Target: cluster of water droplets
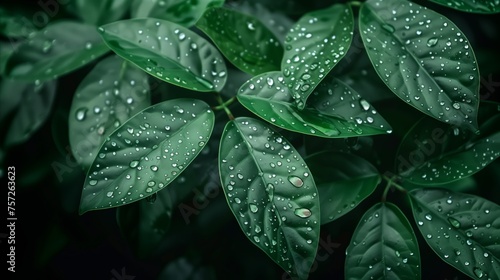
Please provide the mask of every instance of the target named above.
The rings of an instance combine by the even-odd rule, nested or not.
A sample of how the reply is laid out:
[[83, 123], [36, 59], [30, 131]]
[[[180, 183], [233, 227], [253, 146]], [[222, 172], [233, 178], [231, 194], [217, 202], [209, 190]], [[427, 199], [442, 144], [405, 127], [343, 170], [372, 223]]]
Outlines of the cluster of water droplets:
[[150, 195], [160, 190], [177, 177], [198, 154], [205, 145], [213, 127], [213, 118], [206, 116], [214, 114], [203, 101], [184, 99], [176, 99], [157, 104], [140, 113], [116, 130], [104, 143], [89, 173], [84, 190], [87, 194], [86, 198], [95, 208], [116, 206], [134, 201]]
[[130, 60], [134, 62], [150, 74], [160, 79], [179, 86], [195, 90], [208, 91], [221, 89], [224, 85], [226, 80], [226, 66], [221, 56], [211, 44], [195, 33], [177, 24], [161, 20], [147, 19], [141, 19], [127, 22], [127, 33], [120, 30], [121, 23], [110, 24], [104, 30], [101, 26], [98, 30], [111, 38], [118, 37], [121, 41], [111, 40], [114, 50], [124, 51]]
[[360, 27], [367, 50], [373, 64], [379, 75], [389, 88], [404, 100], [420, 110], [445, 122], [470, 127], [475, 125], [475, 108], [478, 101], [478, 92], [479, 76], [476, 61], [470, 45], [466, 37], [452, 22], [438, 14], [422, 6], [409, 2], [403, 2], [395, 1], [373, 1], [365, 10], [361, 17], [378, 17], [378, 21], [363, 21]]
[[[500, 236], [494, 232], [498, 225], [497, 221], [500, 208], [495, 204], [476, 197], [465, 194], [455, 194], [442, 190], [427, 190], [423, 189], [415, 193], [416, 200], [420, 204], [414, 210], [418, 225], [428, 243], [437, 251], [441, 258], [462, 270], [470, 272], [479, 278], [490, 279], [487, 272], [494, 271], [493, 267], [498, 265], [495, 257], [498, 253], [497, 247], [500, 242]], [[425, 208], [420, 206], [425, 204]]]
[[346, 53], [352, 39], [352, 28], [349, 23], [352, 22], [352, 11], [348, 8], [344, 8], [339, 17], [332, 17], [330, 14], [340, 7], [337, 6], [330, 9], [322, 10], [321, 12], [309, 14], [301, 18], [290, 30], [285, 39], [285, 52], [282, 64], [282, 70], [288, 87], [293, 90], [293, 97], [296, 101], [299, 108], [305, 107], [305, 101], [311, 92], [317, 85], [330, 71], [340, 60]]
[[[220, 163], [220, 172], [225, 193], [231, 208], [246, 235], [260, 247], [271, 255], [284, 269], [291, 269], [291, 265], [294, 261], [291, 250], [305, 256], [313, 248], [307, 245], [315, 243], [316, 229], [320, 226], [315, 213], [319, 203], [314, 182], [305, 163], [300, 156], [286, 139], [271, 130], [263, 122], [248, 118], [237, 118], [226, 130], [225, 138], [221, 150], [226, 151]], [[287, 227], [297, 232], [303, 240], [297, 239], [295, 234], [291, 235], [282, 229]]]
[[117, 57], [110, 57], [98, 64], [94, 69], [81, 83], [74, 97], [72, 107], [72, 115], [73, 121], [70, 122], [70, 141], [75, 156], [79, 162], [84, 162], [89, 165], [95, 157], [100, 145], [103, 141], [110, 133], [133, 115], [150, 105], [149, 88], [147, 80], [147, 76], [144, 72], [134, 68], [127, 68], [121, 73], [123, 60]]

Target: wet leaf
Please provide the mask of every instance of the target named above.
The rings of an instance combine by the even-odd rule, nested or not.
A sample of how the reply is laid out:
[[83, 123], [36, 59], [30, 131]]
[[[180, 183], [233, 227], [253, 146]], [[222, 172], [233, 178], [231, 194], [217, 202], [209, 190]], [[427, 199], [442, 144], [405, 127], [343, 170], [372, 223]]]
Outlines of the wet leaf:
[[4, 79], [0, 85], [0, 124], [2, 124], [2, 129], [6, 134], [3, 143], [4, 147], [8, 147], [25, 142], [45, 123], [51, 112], [56, 93], [56, 83], [52, 81], [41, 83], [32, 83], [22, 82]]
[[491, 133], [478, 136], [471, 138], [471, 133], [461, 130], [456, 127], [452, 127], [429, 118], [425, 117], [418, 122], [411, 128], [403, 139], [398, 150], [396, 158], [396, 169], [400, 176], [414, 184], [425, 185], [435, 185], [449, 183], [472, 175], [478, 172], [500, 156], [500, 131], [496, 130]]
[[76, 0], [70, 2], [68, 9], [74, 14], [79, 17], [85, 22], [96, 26], [116, 21], [124, 17], [127, 12], [130, 5], [128, 0]]
[[496, 0], [438, 0], [429, 0], [431, 1], [447, 7], [466, 12], [473, 13], [487, 14], [500, 13], [500, 2]]
[[349, 5], [345, 4], [336, 4], [328, 8], [308, 13], [301, 17], [288, 33], [285, 40], [285, 50], [281, 65], [281, 69], [284, 75], [285, 83], [292, 91], [292, 95], [296, 102], [299, 109], [304, 109], [306, 100], [318, 84], [343, 57], [347, 52], [351, 44], [353, 33], [354, 23], [352, 11]]
[[223, 5], [225, 1], [223, 0], [198, 0], [194, 1], [178, 0], [156, 1], [158, 0], [136, 0], [132, 2], [131, 10], [133, 18], [144, 18], [142, 17], [156, 18], [170, 21], [188, 27], [193, 26], [203, 14], [205, 10], [211, 7], [218, 7]]
[[411, 204], [414, 217], [419, 229], [427, 243], [442, 260], [471, 277], [475, 279], [498, 279], [500, 275], [500, 246], [500, 206], [483, 198], [467, 194], [456, 193], [441, 189], [418, 189], [410, 192]]
[[[118, 208], [116, 213], [118, 226], [130, 245], [140, 257], [150, 256], [157, 249], [159, 244], [164, 237], [170, 226], [172, 213], [175, 208], [175, 202], [172, 198], [172, 189], [168, 188], [158, 192], [146, 199]], [[154, 199], [148, 199], [154, 197]]]
[[474, 132], [478, 130], [477, 119], [477, 113], [479, 94], [479, 73], [475, 57], [471, 46], [463, 33], [453, 22], [441, 15], [420, 5], [403, 0], [369, 0], [363, 4], [360, 10], [359, 22], [361, 37], [373, 66], [382, 80], [396, 95], [409, 104], [422, 112], [443, 122], [469, 129]]
[[244, 233], [254, 245], [260, 248], [274, 261], [293, 277], [306, 279], [316, 254], [319, 240], [320, 215], [319, 200], [314, 181], [304, 161], [289, 142], [262, 122], [251, 118], [242, 117], [229, 122], [226, 126], [222, 136], [219, 157], [219, 168], [223, 189], [229, 206]]
[[291, 91], [285, 84], [283, 76], [280, 72], [268, 72], [253, 78], [242, 85], [238, 93], [238, 100], [248, 109], [267, 121], [281, 128], [305, 134], [331, 138], [390, 133], [390, 127], [371, 105], [349, 87], [337, 79], [322, 82], [316, 89], [304, 110], [299, 110], [293, 100]]
[[99, 30], [106, 43], [116, 54], [133, 63], [151, 75], [159, 79], [181, 87], [197, 91], [221, 91], [227, 79], [227, 70], [223, 58], [217, 49], [199, 35], [184, 27], [168, 21], [148, 18], [119, 21], [100, 27]]
[[361, 219], [352, 237], [351, 242], [346, 251], [345, 271], [346, 275], [345, 279], [420, 279], [421, 277], [419, 248], [415, 234], [408, 221], [399, 208], [393, 204], [389, 203], [378, 203], [368, 210]]
[[96, 156], [102, 143], [112, 132], [131, 117], [151, 104], [148, 80], [148, 75], [133, 65], [116, 56], [111, 56], [98, 63], [79, 85], [73, 98], [69, 116], [69, 139], [72, 152], [77, 162], [85, 168], [89, 168]]
[[200, 100], [194, 99], [173, 99], [156, 104], [140, 112], [114, 131], [105, 141], [87, 174], [80, 203], [80, 215], [88, 211], [120, 206], [143, 199], [164, 188], [180, 174], [196, 157], [206, 144], [211, 134], [214, 123], [214, 115], [207, 104]]
[[266, 72], [280, 70], [280, 65], [283, 54], [283, 49], [279, 41], [270, 30], [255, 17], [240, 13], [236, 11], [224, 8], [212, 8], [207, 10], [197, 23], [196, 26], [209, 36], [228, 60], [241, 70], [252, 75], [257, 75]]
[[319, 192], [321, 211], [321, 224], [325, 224], [335, 220], [346, 214], [353, 209], [373, 192], [381, 180], [380, 174], [374, 166], [364, 159], [355, 155], [346, 153], [325, 151], [310, 156], [305, 159], [314, 177]]
[[10, 56], [6, 66], [5, 73], [7, 77], [18, 80], [33, 81], [38, 80], [43, 81], [53, 79], [70, 72], [90, 62], [100, 56], [109, 51], [93, 26], [87, 25], [81, 23], [68, 21], [59, 21], [50, 24], [45, 28], [37, 32], [27, 40], [21, 43], [14, 54]]

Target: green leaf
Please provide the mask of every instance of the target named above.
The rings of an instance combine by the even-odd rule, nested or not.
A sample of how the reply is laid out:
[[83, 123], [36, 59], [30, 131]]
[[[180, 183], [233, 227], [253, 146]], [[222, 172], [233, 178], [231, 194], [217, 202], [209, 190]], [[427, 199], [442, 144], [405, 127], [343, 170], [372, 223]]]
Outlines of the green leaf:
[[9, 78], [21, 80], [32, 81], [38, 80], [43, 81], [53, 79], [70, 72], [88, 63], [107, 52], [109, 50], [102, 41], [94, 27], [92, 26], [70, 21], [60, 21], [48, 25], [46, 28], [37, 32], [18, 47], [16, 52], [10, 56], [6, 66], [5, 73]]
[[402, 141], [398, 150], [396, 158], [396, 169], [400, 176], [414, 184], [425, 185], [435, 185], [449, 183], [472, 175], [478, 172], [493, 161], [500, 156], [500, 131], [496, 130], [495, 132], [477, 137], [471, 138], [469, 133], [436, 121], [429, 118], [423, 118], [409, 131]]
[[7, 43], [4, 43], [0, 42], [0, 76], [3, 76], [5, 71], [7, 61], [10, 56], [15, 52], [18, 45], [18, 43], [11, 42]]
[[438, 4], [458, 10], [471, 13], [487, 14], [500, 13], [500, 2], [493, 0], [452, 0], [454, 1], [448, 0], [429, 0]]
[[306, 279], [316, 254], [319, 240], [320, 215], [319, 200], [315, 183], [304, 161], [296, 150], [279, 134], [260, 121], [250, 118], [242, 117], [229, 122], [226, 126], [222, 136], [219, 154], [219, 168], [223, 189], [229, 206], [244, 233], [254, 245], [260, 248], [274, 261], [292, 276], [297, 276], [301, 279]]
[[384, 83], [400, 98], [420, 111], [441, 121], [462, 127], [477, 132], [477, 111], [479, 95], [479, 71], [472, 48], [464, 34], [453, 22], [441, 15], [420, 5], [403, 0], [369, 0], [363, 4], [360, 10], [359, 22], [361, 37], [373, 66]]
[[81, 18], [85, 22], [94, 25], [100, 25], [116, 21], [124, 17], [129, 7], [129, 1], [125, 0], [77, 0], [71, 2], [69, 8], [74, 14]]
[[156, 104], [144, 110], [129, 120], [112, 133], [105, 141], [87, 174], [80, 203], [80, 214], [93, 210], [121, 206], [144, 198], [165, 187], [181, 173], [192, 161], [206, 144], [211, 134], [214, 123], [214, 115], [209, 106], [201, 100], [193, 99], [175, 99]]
[[238, 99], [245, 107], [270, 123], [285, 129], [305, 134], [331, 138], [390, 133], [390, 126], [376, 111], [370, 104], [344, 83], [337, 79], [322, 82], [316, 89], [305, 109], [299, 110], [293, 100], [291, 91], [285, 84], [283, 76], [280, 72], [268, 72], [255, 77], [243, 84], [238, 92]]
[[256, 75], [270, 71], [280, 71], [280, 64], [283, 54], [283, 49], [279, 41], [271, 31], [255, 17], [243, 14], [236, 11], [224, 8], [212, 8], [207, 10], [197, 23], [196, 26], [209, 36], [228, 60], [241, 70], [252, 75]]
[[116, 213], [118, 226], [130, 245], [140, 257], [146, 257], [151, 255], [155, 250], [164, 237], [170, 226], [172, 213], [175, 206], [175, 202], [172, 198], [172, 189], [169, 188], [158, 192], [146, 199], [118, 208]]
[[170, 0], [166, 1], [148, 0], [136, 0], [132, 2], [131, 10], [133, 18], [141, 18], [145, 17], [156, 18], [170, 21], [188, 27], [193, 26], [203, 14], [205, 10], [211, 7], [218, 7], [223, 5], [225, 1], [223, 0], [192, 0], [188, 1], [184, 0]]
[[352, 11], [349, 5], [345, 4], [336, 4], [328, 8], [308, 13], [300, 18], [298, 22], [292, 27], [285, 40], [285, 50], [281, 65], [281, 69], [284, 74], [285, 84], [292, 90], [292, 94], [298, 105], [299, 109], [304, 109], [306, 100], [318, 84], [343, 57], [347, 52], [351, 44], [353, 33], [354, 23]]
[[414, 217], [419, 229], [427, 243], [441, 259], [462, 272], [473, 278], [496, 279], [500, 277], [500, 234], [500, 206], [483, 198], [472, 195], [457, 193], [440, 189], [421, 189], [410, 192], [411, 204]]
[[315, 154], [305, 159], [314, 177], [319, 193], [321, 212], [321, 224], [325, 224], [337, 219], [346, 214], [353, 209], [373, 192], [381, 180], [380, 174], [374, 166], [364, 159], [355, 155], [338, 152], [327, 151]]
[[421, 279], [419, 246], [415, 234], [404, 214], [394, 204], [388, 203], [378, 203], [368, 210], [361, 219], [354, 233], [350, 244], [346, 250], [345, 272], [346, 274], [345, 279]]
[[98, 63], [79, 85], [73, 99], [69, 115], [69, 139], [73, 154], [77, 162], [85, 168], [90, 167], [99, 150], [100, 146], [110, 134], [114, 130], [131, 117], [151, 104], [148, 81], [148, 75], [139, 69], [116, 56], [111, 56]]
[[199, 35], [184, 27], [167, 21], [149, 18], [118, 21], [98, 28], [107, 45], [117, 54], [123, 58], [135, 64], [149, 74], [159, 79], [181, 87], [197, 91], [221, 91], [227, 79], [227, 70], [223, 59], [217, 49]]
[[56, 83], [52, 81], [41, 83], [27, 83], [4, 79], [0, 86], [0, 122], [5, 127], [1, 129], [6, 132], [3, 144], [6, 147], [8, 147], [25, 142], [45, 123], [51, 112], [56, 92]]
[[10, 38], [27, 38], [33, 33], [37, 31], [37, 30], [31, 21], [27, 18], [23, 16], [18, 14], [14, 11], [8, 10], [0, 6], [0, 34]]

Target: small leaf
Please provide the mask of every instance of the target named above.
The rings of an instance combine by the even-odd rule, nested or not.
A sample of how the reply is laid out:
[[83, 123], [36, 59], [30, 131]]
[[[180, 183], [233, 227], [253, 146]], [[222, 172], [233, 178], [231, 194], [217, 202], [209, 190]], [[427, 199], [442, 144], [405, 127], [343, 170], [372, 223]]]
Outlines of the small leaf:
[[301, 279], [306, 279], [315, 258], [319, 240], [320, 215], [319, 200], [315, 183], [305, 163], [295, 149], [279, 134], [271, 129], [263, 122], [250, 118], [241, 117], [229, 122], [226, 126], [222, 136], [219, 157], [219, 168], [223, 189], [229, 206], [242, 230], [252, 243], [262, 250], [288, 273]]
[[41, 83], [27, 83], [4, 79], [0, 85], [0, 123], [7, 126], [1, 129], [6, 132], [3, 144], [6, 147], [8, 147], [25, 142], [41, 127], [49, 116], [51, 112], [56, 92], [56, 83], [52, 81]]
[[252, 75], [257, 75], [266, 72], [280, 70], [280, 64], [283, 54], [283, 49], [279, 41], [269, 29], [258, 20], [252, 16], [247, 15], [225, 8], [212, 8], [207, 10], [197, 23], [196, 26], [209, 36], [228, 60], [241, 70]]
[[169, 188], [158, 192], [148, 198], [154, 197], [156, 199], [144, 199], [134, 203], [118, 208], [116, 213], [118, 226], [125, 237], [131, 246], [140, 257], [150, 256], [156, 249], [170, 227], [172, 212], [175, 206], [172, 196], [172, 189]]
[[350, 244], [346, 250], [345, 272], [346, 274], [345, 279], [421, 279], [419, 246], [416, 237], [412, 228], [405, 216], [394, 204], [388, 203], [378, 203], [368, 210], [361, 219], [354, 233]]
[[60, 21], [48, 25], [46, 28], [37, 32], [18, 47], [16, 52], [10, 56], [6, 66], [5, 73], [9, 78], [21, 80], [32, 81], [38, 80], [43, 81], [53, 79], [70, 72], [90, 62], [100, 56], [109, 51], [109, 50], [102, 41], [94, 27], [76, 22], [66, 21]]
[[96, 26], [116, 21], [124, 17], [129, 7], [129, 1], [125, 0], [77, 0], [72, 2], [71, 0], [69, 8], [72, 13], [81, 18], [85, 22]]
[[500, 278], [500, 246], [500, 206], [483, 198], [472, 195], [457, 193], [440, 189], [418, 189], [410, 192], [411, 204], [414, 217], [419, 229], [427, 243], [441, 259], [462, 272], [473, 278], [496, 279]]
[[336, 4], [328, 8], [308, 13], [300, 18], [287, 35], [285, 41], [285, 52], [282, 60], [281, 67], [285, 80], [285, 84], [293, 91], [292, 95], [296, 101], [299, 109], [304, 109], [306, 100], [318, 84], [343, 57], [347, 52], [351, 44], [353, 33], [354, 23], [352, 11], [349, 5], [345, 4]]
[[472, 48], [464, 34], [453, 22], [441, 15], [420, 5], [403, 0], [369, 0], [361, 6], [359, 19], [360, 33], [370, 59], [375, 69], [382, 80], [396, 95], [409, 104], [422, 112], [443, 122], [463, 127], [472, 131], [477, 131], [477, 111], [479, 95], [479, 71]]
[[370, 163], [362, 158], [352, 154], [337, 152], [321, 152], [306, 158], [306, 162], [314, 176], [319, 194], [321, 210], [321, 224], [325, 224], [339, 218], [355, 208], [361, 202], [371, 194], [380, 182], [381, 178], [376, 168]]
[[227, 79], [227, 70], [223, 59], [217, 49], [199, 35], [184, 27], [171, 22], [150, 18], [118, 21], [98, 28], [105, 42], [114, 52], [123, 58], [135, 64], [149, 74], [159, 79], [181, 87], [197, 91], [221, 91]]
[[133, 18], [145, 18], [143, 17], [156, 18], [166, 20], [188, 27], [193, 26], [203, 14], [205, 10], [211, 7], [218, 7], [223, 5], [225, 1], [223, 0], [199, 0], [195, 1], [177, 0], [162, 1], [152, 0], [136, 0], [132, 2], [131, 12]]
[[198, 154], [206, 144], [211, 134], [214, 123], [214, 115], [207, 104], [200, 100], [194, 99], [174, 99], [151, 106], [130, 119], [111, 134], [105, 141], [87, 174], [80, 203], [80, 215], [88, 211], [119, 206], [139, 200], [151, 195], [165, 187], [178, 176], [191, 162]]
[[150, 97], [148, 81], [148, 75], [139, 69], [116, 56], [111, 56], [98, 63], [79, 85], [73, 99], [69, 116], [69, 139], [73, 154], [77, 162], [85, 168], [90, 167], [99, 150], [102, 143], [115, 129], [134, 115], [150, 105]]
[[488, 14], [500, 13], [500, 2], [496, 0], [437, 0], [429, 0], [435, 3], [458, 10], [471, 13]]
[[305, 134], [332, 138], [390, 133], [390, 126], [376, 111], [370, 104], [350, 88], [339, 80], [333, 78], [331, 82], [325, 81], [318, 86], [304, 110], [299, 110], [294, 103], [290, 89], [284, 83], [284, 78], [280, 72], [268, 72], [255, 77], [243, 84], [238, 93], [238, 99], [245, 107], [270, 123], [285, 129]]
[[429, 118], [422, 118], [407, 134], [401, 143], [396, 156], [396, 169], [400, 176], [414, 184], [425, 185], [433, 185], [449, 183], [472, 175], [481, 170], [500, 156], [500, 132], [497, 130], [491, 134], [481, 135], [472, 139], [470, 133], [433, 120]]

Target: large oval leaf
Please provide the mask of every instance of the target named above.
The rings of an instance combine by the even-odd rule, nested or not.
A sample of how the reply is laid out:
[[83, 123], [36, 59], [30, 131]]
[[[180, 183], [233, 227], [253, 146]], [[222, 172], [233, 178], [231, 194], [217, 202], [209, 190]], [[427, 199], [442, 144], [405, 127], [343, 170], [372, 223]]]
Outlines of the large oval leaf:
[[453, 22], [441, 15], [420, 5], [403, 0], [369, 0], [363, 4], [360, 10], [359, 23], [361, 36], [372, 64], [380, 77], [389, 88], [400, 98], [417, 109], [441, 121], [466, 128], [473, 131], [477, 131], [477, 111], [479, 95], [479, 73], [475, 57], [470, 44], [465, 36]]
[[352, 11], [349, 5], [345, 4], [336, 4], [328, 8], [312, 12], [302, 16], [296, 24], [292, 27], [285, 40], [285, 51], [281, 65], [285, 80], [285, 84], [292, 90], [294, 99], [296, 100], [298, 108], [303, 110], [307, 99], [317, 85], [344, 56], [349, 48], [352, 40], [354, 24]]
[[500, 279], [500, 206], [483, 198], [472, 195], [456, 193], [441, 189], [421, 189], [410, 192], [412, 210], [419, 229], [427, 243], [442, 260], [473, 278]]
[[378, 203], [368, 210], [361, 219], [354, 233], [350, 244], [346, 250], [345, 272], [346, 274], [345, 279], [420, 279], [421, 275], [420, 264], [420, 255], [417, 240], [413, 230], [405, 216], [394, 204], [388, 203]]
[[56, 85], [55, 81], [49, 81], [42, 83], [28, 83], [4, 79], [0, 85], [0, 124], [6, 127], [2, 127], [2, 131], [6, 133], [4, 139], [3, 146], [8, 147], [25, 142], [41, 127], [49, 116], [51, 112], [56, 93]]
[[429, 0], [442, 5], [448, 7], [458, 10], [467, 12], [472, 13], [488, 14], [499, 13], [500, 11], [500, 2], [496, 0], [438, 0]]
[[283, 49], [277, 37], [263, 24], [257, 19], [252, 16], [247, 15], [225, 8], [211, 8], [205, 12], [196, 25], [212, 39], [228, 60], [241, 70], [252, 75], [257, 75], [266, 72], [280, 70], [280, 64], [283, 54]]
[[390, 132], [390, 126], [371, 105], [358, 94], [339, 80], [333, 78], [331, 82], [322, 82], [317, 88], [304, 110], [299, 110], [294, 103], [291, 91], [284, 83], [284, 78], [280, 72], [268, 72], [255, 77], [245, 83], [238, 91], [238, 99], [245, 107], [270, 123], [285, 129], [305, 134], [333, 138], [343, 138], [351, 136], [380, 134]]
[[472, 138], [470, 134], [465, 131], [461, 131], [457, 128], [453, 128], [443, 123], [438, 122], [426, 117], [422, 119], [411, 129], [408, 132], [401, 143], [396, 156], [396, 168], [400, 176], [414, 184], [425, 185], [435, 185], [448, 183], [473, 175], [481, 170], [500, 156], [500, 132], [497, 128], [493, 133], [482, 135]]
[[175, 85], [197, 91], [220, 91], [226, 82], [227, 70], [222, 57], [217, 49], [199, 35], [180, 25], [163, 20], [149, 18], [118, 21], [98, 28], [103, 38], [111, 49], [120, 56], [136, 65], [148, 73], [157, 78]]
[[198, 19], [203, 15], [204, 11], [210, 7], [216, 7], [224, 4], [225, 0], [199, 0], [195, 1], [177, 0], [162, 1], [152, 0], [134, 0], [131, 5], [131, 9], [132, 17], [137, 18], [141, 18], [146, 17], [162, 19], [177, 23], [186, 27], [189, 27], [195, 24]]
[[229, 206], [237, 220], [242, 230], [252, 243], [261, 249], [272, 259], [292, 276], [297, 276], [301, 279], [306, 279], [316, 254], [319, 240], [320, 215], [319, 200], [315, 184], [307, 166], [298, 153], [281, 135], [271, 129], [263, 122], [250, 118], [237, 118], [226, 125], [221, 141], [219, 156], [219, 168], [223, 189]]
[[38, 80], [42, 81], [57, 78], [57, 77], [70, 72], [86, 64], [109, 51], [103, 42], [95, 28], [95, 27], [76, 22], [66, 21], [60, 21], [48, 25], [46, 28], [35, 33], [28, 39], [19, 45], [16, 52], [10, 56], [6, 66], [5, 73], [9, 78], [30, 81]]
[[116, 56], [112, 56], [100, 62], [92, 70], [82, 81], [77, 89], [72, 102], [69, 117], [69, 140], [74, 157], [79, 164], [86, 168], [90, 166], [97, 154], [102, 143], [111, 133], [115, 129], [132, 116], [150, 105], [150, 97], [148, 81], [148, 75], [133, 65]]
[[352, 154], [329, 151], [315, 154], [305, 159], [314, 177], [319, 192], [321, 211], [321, 224], [325, 224], [337, 219], [346, 214], [353, 209], [373, 192], [381, 180], [381, 176], [375, 167], [370, 163], [362, 158]]
[[207, 104], [197, 99], [174, 99], [151, 106], [130, 119], [111, 134], [105, 141], [101, 147], [98, 155], [87, 173], [80, 204], [80, 215], [88, 211], [119, 206], [142, 199], [165, 187], [181, 173], [187, 165], [191, 163], [205, 145], [211, 134], [214, 123], [214, 115]]

